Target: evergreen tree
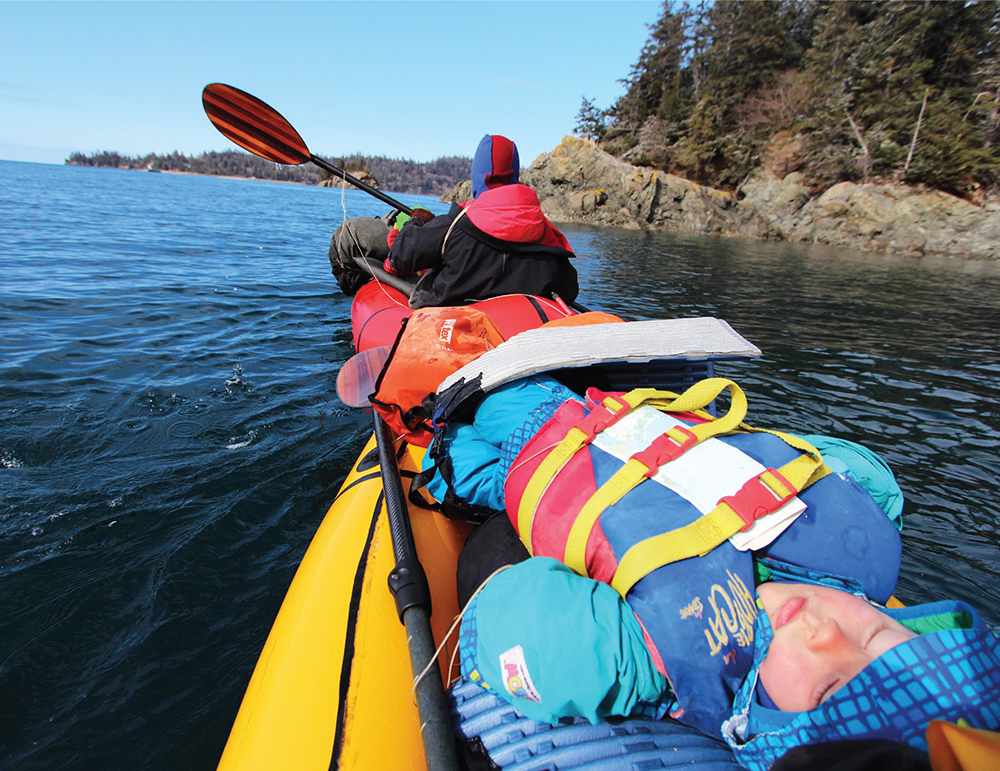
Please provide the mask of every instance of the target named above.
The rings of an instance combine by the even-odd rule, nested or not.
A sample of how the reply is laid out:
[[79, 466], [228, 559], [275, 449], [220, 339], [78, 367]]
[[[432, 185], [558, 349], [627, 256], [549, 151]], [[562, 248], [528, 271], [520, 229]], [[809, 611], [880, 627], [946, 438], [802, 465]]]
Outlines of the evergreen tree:
[[604, 111], [596, 107], [593, 99], [587, 99], [584, 95], [577, 117], [577, 122], [573, 133], [586, 139], [598, 141], [603, 137], [606, 127], [606, 115]]
[[970, 110], [981, 90], [987, 62], [994, 61], [997, 3], [929, 3], [894, 0], [878, 3], [822, 3], [814, 43], [805, 61], [815, 91], [807, 128], [809, 132], [810, 168], [817, 180], [857, 179], [873, 175], [895, 176], [948, 188], [958, 188], [995, 167], [996, 157], [987, 149], [988, 114]]
[[623, 82], [627, 87], [627, 91], [606, 114], [613, 116], [614, 137], [619, 139], [616, 149], [619, 153], [636, 145], [641, 127], [651, 117], [659, 118], [679, 128], [688, 115], [694, 97], [691, 76], [687, 63], [691, 56], [691, 40], [688, 34], [688, 26], [693, 15], [687, 5], [665, 0], [661, 17], [650, 28], [650, 35], [628, 77]]
[[750, 126], [741, 116], [741, 108], [780, 82], [780, 74], [797, 64], [803, 53], [794, 33], [803, 34], [795, 2], [740, 2], [736, 0], [718, 0], [708, 12], [708, 30], [712, 41], [705, 54], [706, 65], [699, 98], [688, 120], [688, 132], [677, 155], [678, 163], [696, 180], [734, 188], [758, 163], [762, 148], [773, 132], [772, 126]]

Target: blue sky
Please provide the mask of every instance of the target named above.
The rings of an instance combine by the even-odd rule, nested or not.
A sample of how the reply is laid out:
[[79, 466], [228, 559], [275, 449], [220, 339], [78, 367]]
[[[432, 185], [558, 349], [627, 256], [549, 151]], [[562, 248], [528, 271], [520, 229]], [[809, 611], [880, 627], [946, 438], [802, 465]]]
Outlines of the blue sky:
[[518, 144], [523, 167], [572, 132], [583, 95], [605, 108], [624, 92], [619, 80], [627, 76], [663, 6], [658, 0], [456, 1], [448, 2], [0, 2], [0, 159], [61, 164], [72, 151], [112, 150], [131, 155], [176, 151], [191, 154], [234, 147], [211, 126], [201, 107], [201, 89], [214, 80], [240, 87], [277, 108], [297, 129], [313, 153], [338, 156], [356, 152], [424, 161], [447, 155], [471, 155], [483, 133], [505, 134]]

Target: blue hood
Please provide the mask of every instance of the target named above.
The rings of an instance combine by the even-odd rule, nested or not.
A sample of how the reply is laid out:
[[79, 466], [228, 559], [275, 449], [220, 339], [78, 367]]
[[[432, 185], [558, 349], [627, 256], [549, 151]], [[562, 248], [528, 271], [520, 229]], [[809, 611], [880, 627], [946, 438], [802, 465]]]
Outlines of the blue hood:
[[512, 141], [500, 135], [485, 135], [478, 146], [471, 167], [471, 175], [473, 196], [474, 200], [483, 192], [490, 188], [519, 182], [519, 158], [516, 146]]

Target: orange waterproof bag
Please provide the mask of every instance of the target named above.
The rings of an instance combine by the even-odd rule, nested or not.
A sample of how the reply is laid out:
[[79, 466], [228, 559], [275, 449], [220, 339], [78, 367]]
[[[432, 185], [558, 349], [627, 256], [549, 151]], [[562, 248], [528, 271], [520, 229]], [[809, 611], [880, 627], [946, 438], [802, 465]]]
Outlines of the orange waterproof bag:
[[503, 336], [490, 318], [483, 312], [467, 306], [418, 309], [405, 320], [369, 400], [394, 431], [413, 444], [427, 447], [434, 436], [429, 420], [432, 414], [431, 397], [445, 378], [503, 341]]

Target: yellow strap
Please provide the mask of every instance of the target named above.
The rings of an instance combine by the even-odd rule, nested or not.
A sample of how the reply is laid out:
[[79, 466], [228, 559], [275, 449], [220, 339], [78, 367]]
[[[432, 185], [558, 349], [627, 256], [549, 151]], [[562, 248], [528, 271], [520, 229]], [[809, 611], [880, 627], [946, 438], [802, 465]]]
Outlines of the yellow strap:
[[587, 434], [575, 427], [569, 430], [564, 438], [545, 458], [533, 474], [525, 488], [520, 501], [518, 512], [518, 534], [531, 555], [534, 556], [531, 541], [531, 529], [535, 511], [541, 498], [551, 481], [568, 460], [584, 445]]
[[[586, 548], [593, 529], [604, 510], [618, 502], [623, 496], [656, 470], [632, 457], [590, 497], [577, 516], [568, 535], [563, 560], [566, 565], [581, 575], [588, 575], [586, 564]], [[727, 387], [732, 394], [730, 409], [724, 416], [712, 421], [687, 428], [696, 438], [694, 446], [707, 439], [731, 432], [741, 425], [746, 414], [747, 404], [745, 395], [741, 388], [733, 382], [718, 377], [700, 382], [669, 403], [661, 404], [671, 411], [686, 412], [705, 406], [717, 397]], [[675, 427], [664, 433], [680, 446], [688, 438]], [[645, 399], [647, 404], [661, 400], [657, 397]]]
[[663, 411], [674, 412], [694, 412], [705, 409], [724, 390], [729, 388], [734, 399], [729, 412], [741, 412], [745, 418], [747, 404], [745, 395], [740, 387], [732, 381], [724, 378], [708, 378], [695, 383], [678, 396], [669, 392], [659, 391], [652, 389], [637, 389], [629, 394], [641, 394], [643, 403], [647, 404]]
[[[575, 453], [591, 440], [587, 433], [578, 427], [571, 428], [561, 441], [546, 457], [532, 475], [522, 495], [518, 510], [518, 534], [532, 556], [531, 529], [537, 507], [549, 484]], [[620, 396], [606, 398], [601, 405], [616, 415], [616, 420], [641, 404], [644, 393], [664, 394], [653, 389], [639, 389]]]
[[[629, 548], [621, 559], [611, 584], [622, 597], [642, 578], [660, 567], [687, 558], [704, 555], [744, 528], [745, 524], [740, 515], [724, 501], [720, 501], [714, 509], [683, 527], [645, 539]], [[797, 449], [805, 450], [805, 454], [783, 465], [778, 471], [791, 486], [791, 490], [768, 470], [759, 475], [759, 480], [772, 489], [778, 498], [785, 498], [790, 493], [797, 492], [831, 472], [824, 464], [818, 451], [805, 440], [779, 432], [747, 428], [753, 431], [777, 435]]]
[[632, 546], [623, 556], [610, 585], [623, 597], [643, 577], [659, 567], [684, 559], [706, 554], [741, 529], [744, 524], [741, 517], [729, 507], [723, 504], [687, 525], [669, 532], [648, 538]]
[[647, 470], [646, 466], [634, 459], [630, 460], [590, 497], [577, 516], [568, 535], [563, 562], [578, 574], [585, 576], [589, 575], [586, 564], [586, 548], [590, 535], [600, 516], [607, 507], [612, 505], [638, 484], [644, 480]]
[[812, 444], [797, 436], [780, 431], [758, 428], [742, 423], [740, 430], [751, 433], [769, 433], [781, 439], [787, 444], [795, 449], [802, 451], [803, 455], [787, 463], [777, 470], [800, 491], [831, 473], [831, 469], [823, 462], [822, 455]]
[[[650, 388], [635, 389], [619, 397], [608, 397], [602, 405], [619, 417], [645, 403], [665, 411], [686, 412], [696, 412], [710, 418], [702, 409], [710, 404], [724, 389], [729, 388], [732, 394], [732, 403], [724, 424], [728, 430], [736, 429], [745, 416], [747, 407], [745, 393], [734, 382], [721, 378], [709, 378], [692, 385], [682, 395]], [[532, 556], [531, 529], [538, 505], [548, 486], [575, 453], [589, 442], [588, 434], [577, 428], [569, 430], [563, 439], [546, 457], [532, 475], [522, 495], [518, 509], [518, 534]], [[698, 435], [703, 434], [708, 435], [708, 429], [696, 427], [691, 429]], [[620, 413], [623, 401], [628, 408]]]

